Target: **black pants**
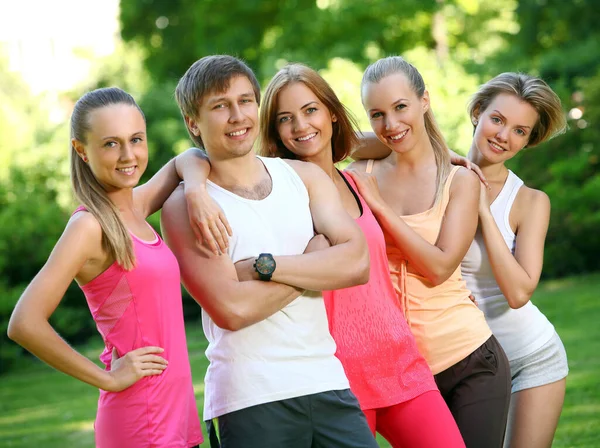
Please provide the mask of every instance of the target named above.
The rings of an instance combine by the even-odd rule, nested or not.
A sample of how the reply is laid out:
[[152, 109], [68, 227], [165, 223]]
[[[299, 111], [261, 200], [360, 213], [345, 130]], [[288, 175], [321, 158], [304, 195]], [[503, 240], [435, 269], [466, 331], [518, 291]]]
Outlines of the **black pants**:
[[206, 421], [211, 448], [331, 448], [374, 448], [378, 447], [356, 398], [349, 389], [336, 391], [330, 391], [278, 401], [250, 407], [223, 415], [212, 421]]
[[509, 362], [502, 348], [495, 337], [491, 336], [485, 343], [468, 356], [449, 368], [435, 375], [436, 382], [441, 393], [456, 421], [467, 448], [502, 448], [508, 415], [511, 389], [511, 379]]

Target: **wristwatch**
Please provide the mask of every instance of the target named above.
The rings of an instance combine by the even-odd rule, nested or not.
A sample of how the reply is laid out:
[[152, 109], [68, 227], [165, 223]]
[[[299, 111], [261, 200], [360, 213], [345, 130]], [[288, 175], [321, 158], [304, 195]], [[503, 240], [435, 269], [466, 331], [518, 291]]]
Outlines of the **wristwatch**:
[[261, 253], [256, 259], [253, 266], [258, 274], [260, 280], [265, 281], [270, 281], [273, 273], [276, 267], [276, 263], [271, 253]]

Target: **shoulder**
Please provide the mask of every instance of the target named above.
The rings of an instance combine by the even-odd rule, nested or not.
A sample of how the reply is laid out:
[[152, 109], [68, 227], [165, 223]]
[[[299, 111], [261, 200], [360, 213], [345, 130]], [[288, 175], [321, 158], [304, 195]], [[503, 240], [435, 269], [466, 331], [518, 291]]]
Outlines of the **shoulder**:
[[186, 209], [186, 203], [185, 199], [184, 188], [182, 184], [179, 184], [175, 189], [168, 198], [163, 205], [162, 210], [161, 216], [165, 214], [173, 213], [177, 211], [182, 207]]
[[306, 162], [297, 160], [285, 159], [281, 159], [286, 163], [293, 168], [296, 173], [306, 182], [315, 179], [327, 178], [327, 176], [323, 170], [318, 166], [310, 162]]
[[102, 247], [103, 233], [102, 227], [98, 221], [92, 214], [87, 211], [77, 211], [69, 220], [61, 238], [61, 243], [68, 247], [70, 252], [74, 258], [80, 254], [84, 255], [87, 259], [101, 259], [106, 256]]
[[519, 190], [515, 198], [513, 209], [517, 211], [520, 218], [519, 221], [530, 216], [536, 215], [549, 214], [551, 206], [550, 200], [548, 196], [545, 192], [528, 187], [524, 184]]
[[481, 183], [479, 178], [475, 172], [466, 168], [462, 167], [458, 167], [456, 171], [452, 180], [451, 187], [451, 193], [460, 193], [469, 191], [473, 191], [478, 193], [481, 187], [480, 185]]
[[366, 172], [366, 171], [368, 160], [364, 159], [366, 160], [358, 160], [351, 163], [346, 169], [347, 170], [353, 170], [361, 172]]
[[528, 187], [524, 184], [519, 190], [516, 197], [515, 201], [523, 202], [529, 204], [533, 204], [537, 206], [545, 206], [550, 207], [550, 201], [549, 197], [545, 192]]
[[280, 159], [284, 162], [291, 166], [294, 170], [299, 171], [308, 171], [316, 169], [320, 169], [317, 166], [310, 162], [306, 162], [298, 160], [286, 159]]
[[83, 235], [87, 238], [101, 240], [103, 231], [101, 226], [97, 219], [92, 214], [86, 210], [79, 210], [70, 218], [65, 229], [65, 233], [79, 233]]

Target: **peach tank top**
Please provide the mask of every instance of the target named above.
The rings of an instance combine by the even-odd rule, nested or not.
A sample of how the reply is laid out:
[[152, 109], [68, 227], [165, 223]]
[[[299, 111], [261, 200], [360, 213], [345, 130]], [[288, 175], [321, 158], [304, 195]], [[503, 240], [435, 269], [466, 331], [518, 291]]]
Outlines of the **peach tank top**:
[[[470, 292], [461, 276], [460, 264], [446, 281], [436, 286], [412, 268], [400, 249], [396, 246], [392, 237], [384, 229], [390, 274], [395, 290], [410, 328], [414, 335], [420, 352], [425, 358], [434, 375], [443, 371], [465, 358], [485, 342], [492, 334], [483, 313], [469, 298]], [[413, 230], [431, 244], [435, 244], [439, 235], [450, 194], [450, 188], [454, 176], [460, 167], [456, 166], [452, 169], [445, 183], [442, 198], [438, 203], [425, 212], [401, 217]], [[372, 172], [373, 160], [368, 160], [367, 173]]]

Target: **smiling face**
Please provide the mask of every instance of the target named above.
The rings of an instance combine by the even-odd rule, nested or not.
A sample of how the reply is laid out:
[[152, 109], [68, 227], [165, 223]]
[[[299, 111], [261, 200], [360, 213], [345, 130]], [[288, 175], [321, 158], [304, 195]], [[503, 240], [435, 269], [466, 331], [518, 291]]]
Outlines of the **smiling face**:
[[108, 192], [136, 187], [147, 166], [148, 158], [148, 152], [146, 138], [146, 124], [142, 115], [136, 107], [128, 104], [114, 104], [93, 110], [88, 116], [88, 130], [85, 143], [73, 138], [72, 144], [80, 156], [87, 160], [92, 173]]
[[212, 92], [203, 96], [202, 102], [198, 109], [198, 118], [192, 118], [186, 117], [186, 123], [193, 134], [201, 137], [204, 146], [211, 158], [224, 159], [239, 157], [248, 154], [252, 149], [258, 133], [258, 106], [255, 93], [252, 84], [246, 76], [236, 76], [230, 80], [229, 87], [223, 92]]
[[476, 111], [473, 118], [477, 122], [473, 141], [473, 145], [486, 160], [493, 163], [503, 162], [513, 157], [527, 145], [532, 131], [539, 118], [537, 111], [528, 103], [513, 95], [504, 93], [496, 96], [484, 111]]
[[368, 83], [364, 85], [362, 94], [363, 98], [363, 104], [370, 120], [372, 128], [380, 141], [394, 151], [403, 153], [409, 151], [422, 141], [429, 141], [424, 122], [424, 115], [429, 106], [429, 97], [426, 90], [421, 98], [416, 95], [405, 75], [401, 73], [395, 73], [384, 78], [377, 83]]
[[301, 82], [295, 82], [282, 89], [277, 98], [276, 118], [276, 128], [283, 145], [300, 159], [305, 160], [320, 154], [324, 151], [328, 151], [331, 159], [332, 146], [331, 141], [333, 132], [332, 123], [337, 120], [331, 114], [328, 108], [322, 103], [311, 89]]

